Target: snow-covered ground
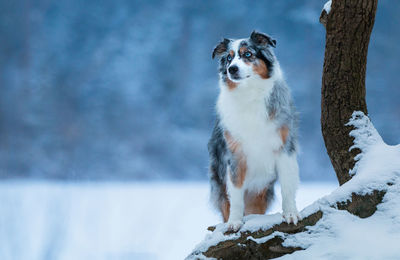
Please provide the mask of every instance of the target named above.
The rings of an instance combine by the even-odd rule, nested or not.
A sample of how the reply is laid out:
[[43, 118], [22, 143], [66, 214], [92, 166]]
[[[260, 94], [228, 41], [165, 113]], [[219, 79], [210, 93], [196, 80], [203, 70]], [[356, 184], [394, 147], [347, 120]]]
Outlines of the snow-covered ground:
[[[182, 259], [190, 253], [196, 244], [203, 240], [208, 226], [218, 223], [220, 219], [208, 203], [208, 183], [101, 183], [73, 184], [42, 182], [2, 182], [0, 186], [0, 260], [69, 259], [131, 259]], [[329, 193], [336, 188], [337, 183], [302, 183], [298, 193], [298, 205], [300, 210], [320, 197]], [[278, 196], [269, 213], [280, 211], [279, 186], [276, 190]]]

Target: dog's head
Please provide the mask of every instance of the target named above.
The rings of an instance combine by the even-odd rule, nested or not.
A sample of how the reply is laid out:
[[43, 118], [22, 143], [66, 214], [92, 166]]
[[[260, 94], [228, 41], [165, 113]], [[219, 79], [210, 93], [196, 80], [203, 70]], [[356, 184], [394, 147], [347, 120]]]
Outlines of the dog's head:
[[275, 57], [270, 47], [275, 47], [276, 41], [269, 36], [265, 34], [253, 31], [249, 38], [237, 40], [225, 39], [216, 46], [212, 54], [212, 58], [219, 57], [220, 59], [220, 65], [219, 70], [223, 81], [230, 85], [239, 83], [255, 77], [258, 77], [262, 79], [266, 79], [270, 78], [272, 71]]

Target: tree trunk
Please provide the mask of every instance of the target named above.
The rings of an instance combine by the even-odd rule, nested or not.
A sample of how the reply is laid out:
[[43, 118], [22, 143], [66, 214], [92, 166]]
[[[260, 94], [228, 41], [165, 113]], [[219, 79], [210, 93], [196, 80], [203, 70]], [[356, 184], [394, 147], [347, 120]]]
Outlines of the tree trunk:
[[377, 0], [333, 0], [331, 10], [328, 15], [324, 10], [321, 16], [321, 21], [326, 27], [326, 43], [322, 82], [321, 111], [321, 126], [326, 148], [331, 161], [336, 173], [340, 186], [351, 178], [349, 171], [353, 168], [355, 163], [354, 157], [360, 152], [356, 149], [349, 152], [349, 148], [353, 145], [353, 138], [349, 136], [349, 132], [352, 130], [350, 126], [345, 126], [354, 111], [361, 111], [367, 114], [365, 83], [367, 55], [370, 36], [374, 23], [377, 4]]

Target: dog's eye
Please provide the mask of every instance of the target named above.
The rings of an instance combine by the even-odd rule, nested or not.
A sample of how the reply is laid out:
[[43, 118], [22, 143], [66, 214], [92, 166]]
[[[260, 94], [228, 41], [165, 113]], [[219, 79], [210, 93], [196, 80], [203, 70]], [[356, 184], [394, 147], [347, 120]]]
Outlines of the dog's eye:
[[246, 52], [245, 55], [246, 58], [250, 58], [252, 55], [252, 53], [250, 52]]
[[230, 54], [227, 56], [227, 60], [230, 62], [232, 60], [232, 56]]

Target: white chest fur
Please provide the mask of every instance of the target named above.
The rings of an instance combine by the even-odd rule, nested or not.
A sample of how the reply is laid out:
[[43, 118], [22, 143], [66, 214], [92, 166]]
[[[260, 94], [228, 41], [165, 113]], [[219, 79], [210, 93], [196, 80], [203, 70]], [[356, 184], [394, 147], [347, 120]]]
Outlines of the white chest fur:
[[259, 186], [261, 189], [266, 183], [275, 179], [275, 168], [276, 152], [282, 144], [278, 131], [277, 126], [274, 121], [269, 119], [266, 107], [266, 103], [273, 87], [273, 83], [272, 79], [266, 80], [259, 79], [239, 85], [231, 91], [222, 84], [217, 103], [217, 108], [223, 127], [230, 132], [233, 138], [241, 144], [247, 161], [247, 174], [245, 184], [247, 186]]

